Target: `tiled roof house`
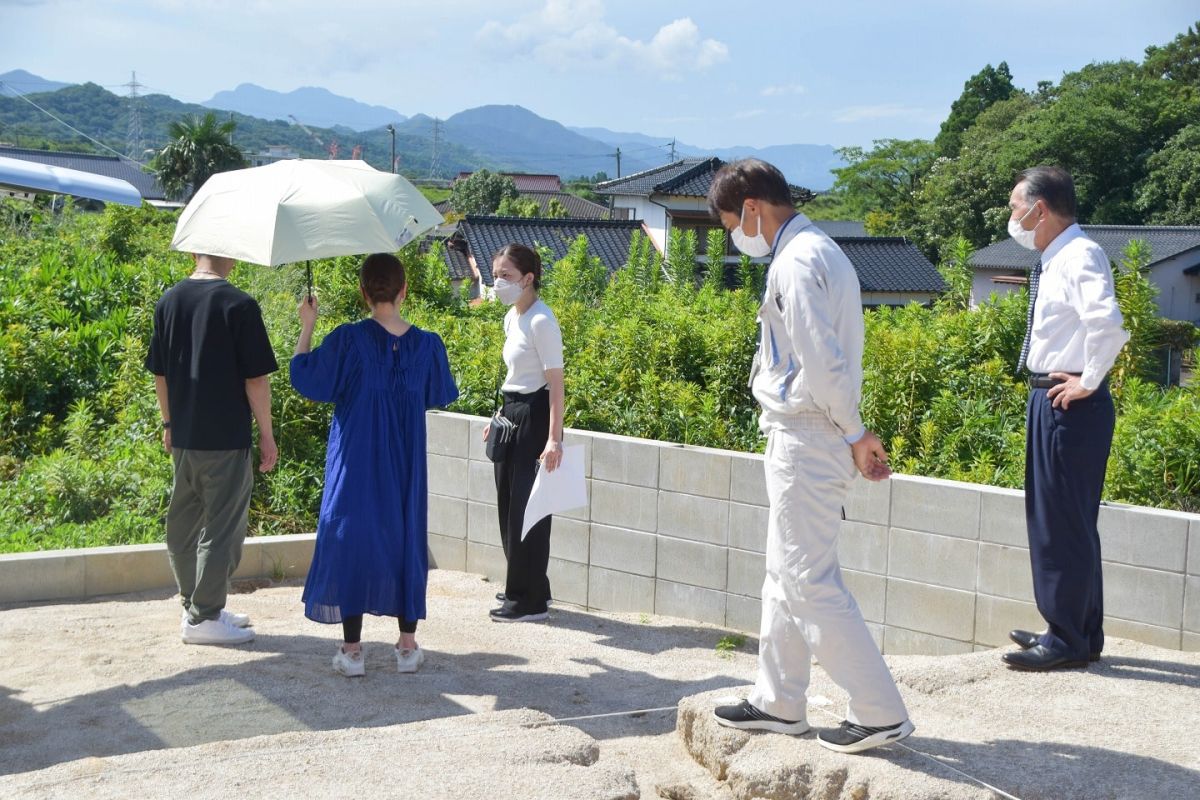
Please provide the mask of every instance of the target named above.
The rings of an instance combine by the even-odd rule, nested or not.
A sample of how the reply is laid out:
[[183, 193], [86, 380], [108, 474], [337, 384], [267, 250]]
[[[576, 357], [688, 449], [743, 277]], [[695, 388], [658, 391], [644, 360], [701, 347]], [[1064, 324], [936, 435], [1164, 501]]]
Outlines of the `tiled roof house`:
[[[698, 249], [703, 255], [706, 248], [706, 231], [717, 226], [708, 211], [707, 195], [715, 173], [724, 163], [718, 158], [691, 158], [665, 165], [597, 185], [596, 192], [612, 197], [614, 217], [641, 220], [659, 251], [665, 252], [671, 229], [691, 229], [696, 232]], [[859, 276], [864, 306], [903, 305], [913, 302], [927, 304], [946, 287], [938, 271], [914, 245], [901, 238], [868, 236], [860, 222], [834, 221], [815, 223], [841, 246], [854, 265]], [[794, 198], [801, 199], [810, 193], [801, 187], [792, 187]], [[736, 251], [731, 248], [729, 261], [737, 261]]]
[[0, 146], [0, 156], [18, 159], [47, 165], [72, 169], [127, 181], [139, 191], [144, 201], [160, 207], [177, 207], [181, 204], [168, 201], [154, 176], [144, 171], [134, 162], [113, 156]]
[[[1124, 249], [1132, 239], [1144, 240], [1150, 247], [1151, 261], [1147, 268], [1150, 280], [1160, 290], [1157, 299], [1160, 313], [1163, 317], [1200, 324], [1200, 226], [1155, 226], [1081, 225], [1083, 231], [1100, 245], [1115, 268], [1120, 264]], [[972, 303], [977, 305], [992, 295], [1016, 290], [1026, 284], [1029, 270], [1040, 261], [1038, 252], [1021, 247], [1011, 239], [1005, 239], [976, 251], [971, 260], [974, 271]]]

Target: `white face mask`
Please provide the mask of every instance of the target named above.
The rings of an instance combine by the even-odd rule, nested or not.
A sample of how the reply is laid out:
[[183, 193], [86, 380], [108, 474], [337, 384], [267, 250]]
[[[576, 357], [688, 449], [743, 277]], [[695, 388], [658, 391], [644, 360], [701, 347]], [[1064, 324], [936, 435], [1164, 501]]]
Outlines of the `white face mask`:
[[761, 215], [758, 221], [759, 232], [752, 237], [746, 235], [743, 230], [744, 220], [746, 208], [743, 204], [739, 224], [731, 233], [733, 243], [738, 250], [748, 256], [754, 258], [768, 256], [771, 252], [771, 246], [762, 234], [761, 221]]
[[1022, 226], [1023, 221], [1033, 212], [1036, 207], [1036, 203], [1019, 220], [1011, 218], [1008, 223], [1008, 232], [1011, 238], [1021, 246], [1031, 250], [1036, 249], [1035, 241], [1037, 225], [1041, 225], [1041, 218], [1033, 229], [1026, 230]]
[[510, 306], [516, 303], [524, 291], [524, 287], [517, 283], [509, 281], [503, 278], [497, 278], [494, 283], [494, 290], [497, 298], [504, 304]]

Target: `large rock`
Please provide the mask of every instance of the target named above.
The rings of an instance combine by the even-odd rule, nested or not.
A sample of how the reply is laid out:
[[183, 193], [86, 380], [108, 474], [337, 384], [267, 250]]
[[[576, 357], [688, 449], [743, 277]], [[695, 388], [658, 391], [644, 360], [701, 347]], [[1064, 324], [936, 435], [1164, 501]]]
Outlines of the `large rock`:
[[737, 800], [920, 800], [989, 800], [996, 796], [988, 791], [913, 771], [916, 755], [895, 747], [875, 751], [870, 757], [850, 757], [821, 748], [812, 733], [799, 737], [724, 728], [716, 723], [711, 712], [715, 705], [740, 701], [747, 692], [732, 695], [727, 691], [713, 691], [681, 701], [676, 728], [689, 752], [718, 779], [726, 782]]
[[89, 798], [93, 800], [163, 797], [215, 798], [248, 797], [392, 797], [469, 799], [515, 797], [524, 800], [636, 800], [640, 795], [632, 770], [622, 764], [600, 763], [597, 741], [575, 728], [549, 724], [549, 715], [523, 709], [376, 728], [287, 733], [173, 749], [77, 760], [33, 772], [0, 778], [0, 796], [16, 798]]
[[[888, 656], [917, 731], [902, 743], [855, 756], [835, 753], [820, 747], [811, 733], [800, 737], [729, 729], [717, 725], [711, 714], [714, 705], [741, 700], [749, 689], [708, 691], [682, 700], [676, 727], [686, 749], [739, 799], [902, 800], [1014, 797], [1030, 800], [1105, 800], [1121, 798], [1200, 798], [1200, 748], [1195, 745], [1200, 716], [1200, 654], [1166, 650], [1129, 641], [1110, 639], [1103, 659], [1087, 669], [1042, 673], [1017, 672], [1003, 666], [996, 651], [950, 656]], [[816, 666], [810, 691], [809, 721], [815, 728], [836, 726], [844, 713], [846, 695]]]

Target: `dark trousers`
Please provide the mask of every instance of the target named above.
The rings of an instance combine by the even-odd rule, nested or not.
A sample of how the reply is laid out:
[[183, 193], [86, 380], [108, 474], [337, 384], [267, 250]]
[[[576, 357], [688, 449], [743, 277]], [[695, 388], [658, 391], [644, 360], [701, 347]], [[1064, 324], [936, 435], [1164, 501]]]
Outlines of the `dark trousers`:
[[192, 624], [218, 618], [226, 602], [229, 582], [240, 561], [248, 524], [248, 514], [253, 486], [253, 471], [249, 449], [214, 451], [174, 448], [171, 453], [174, 466], [174, 482], [166, 519], [166, 541], [170, 562], [179, 589], [182, 604]]
[[1090, 397], [1072, 402], [1068, 410], [1054, 409], [1045, 389], [1032, 389], [1027, 404], [1027, 445], [1025, 491], [1026, 517], [1036, 605], [1049, 627], [1041, 642], [1052, 651], [1080, 659], [1103, 650], [1103, 591], [1100, 544], [1097, 521], [1115, 419], [1113, 403], [1106, 381]]
[[544, 388], [528, 394], [504, 392], [503, 415], [517, 425], [515, 437], [507, 452], [505, 460], [494, 465], [500, 534], [507, 563], [505, 594], [509, 602], [523, 612], [540, 613], [546, 611], [551, 595], [547, 573], [550, 550], [551, 517], [547, 517], [533, 526], [522, 542], [521, 535], [526, 507], [538, 467], [538, 459], [545, 447], [549, 434], [549, 391]]

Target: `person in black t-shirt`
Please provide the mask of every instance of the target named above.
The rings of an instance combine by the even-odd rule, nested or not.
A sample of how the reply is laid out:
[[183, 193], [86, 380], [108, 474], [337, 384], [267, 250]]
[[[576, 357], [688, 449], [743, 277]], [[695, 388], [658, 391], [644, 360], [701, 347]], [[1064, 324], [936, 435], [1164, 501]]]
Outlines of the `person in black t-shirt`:
[[155, 388], [164, 424], [163, 445], [174, 461], [174, 483], [166, 523], [167, 548], [184, 610], [181, 626], [181, 641], [190, 644], [240, 644], [255, 638], [247, 616], [224, 610], [230, 578], [240, 561], [253, 482], [251, 458], [251, 415], [259, 423], [260, 472], [274, 467], [278, 454], [272, 430], [269, 374], [278, 368], [257, 302], [225, 280], [235, 264], [232, 258], [196, 254], [193, 275], [171, 287], [156, 304], [153, 331], [145, 367], [155, 375]]

